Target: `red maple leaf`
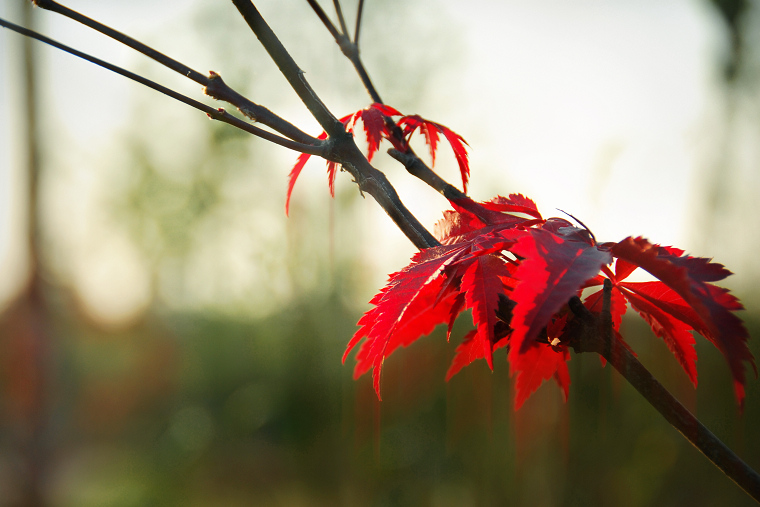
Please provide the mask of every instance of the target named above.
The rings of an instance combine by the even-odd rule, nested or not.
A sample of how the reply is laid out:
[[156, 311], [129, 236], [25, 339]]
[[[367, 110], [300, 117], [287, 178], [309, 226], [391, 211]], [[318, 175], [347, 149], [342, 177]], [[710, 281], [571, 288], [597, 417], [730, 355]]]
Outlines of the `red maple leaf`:
[[463, 185], [463, 191], [467, 193], [467, 186], [470, 172], [466, 141], [458, 134], [443, 125], [427, 120], [417, 115], [404, 116], [398, 120], [399, 127], [403, 127], [403, 133], [408, 143], [415, 131], [419, 130], [423, 133], [426, 143], [429, 147], [431, 158], [431, 166], [435, 166], [435, 158], [439, 137], [439, 133], [443, 135], [449, 143], [453, 151], [458, 164]]
[[[466, 191], [469, 174], [469, 162], [466, 148], [467, 144], [463, 138], [443, 125], [424, 119], [417, 115], [405, 116], [393, 107], [378, 103], [374, 103], [367, 107], [340, 119], [348, 133], [354, 133], [357, 123], [361, 122], [367, 139], [367, 160], [371, 162], [383, 139], [388, 140], [398, 150], [406, 152], [409, 148], [409, 139], [418, 128], [422, 131], [429, 146], [432, 160], [434, 165], [440, 132], [449, 141], [460, 169], [464, 191]], [[286, 215], [288, 214], [291, 195], [297, 179], [311, 155], [304, 153], [298, 156], [296, 163], [289, 174], [286, 201]], [[337, 162], [327, 161], [329, 193], [334, 197], [334, 182], [337, 171]], [[403, 130], [394, 129], [394, 124], [392, 120], [393, 116], [401, 116], [397, 123]], [[317, 137], [321, 140], [328, 139], [325, 131]]]
[[[586, 281], [595, 276], [603, 266], [612, 261], [610, 253], [598, 249], [594, 243], [577, 239], [580, 230], [563, 219], [554, 218], [547, 222], [544, 227], [531, 229], [531, 234], [516, 244], [512, 252], [524, 259], [514, 274], [520, 282], [510, 296], [516, 301], [511, 324], [513, 329], [511, 349], [508, 356], [512, 376], [517, 373], [515, 407], [519, 408], [526, 398], [540, 386], [543, 381], [553, 376], [560, 367], [558, 353], [545, 350], [546, 346], [536, 341], [538, 334], [578, 291]], [[562, 386], [567, 393], [567, 385]]]
[[[706, 259], [685, 256], [681, 250], [653, 245], [640, 238], [598, 245], [589, 231], [560, 218], [543, 220], [532, 200], [515, 194], [479, 204], [465, 197], [451, 202], [455, 209], [444, 213], [444, 218], [436, 226], [436, 234], [442, 245], [417, 253], [408, 267], [391, 276], [388, 284], [371, 302], [374, 306], [359, 321], [360, 328], [350, 342], [343, 358], [363, 339], [354, 373], [356, 378], [372, 368], [375, 389], [379, 397], [382, 362], [399, 346], [406, 346], [441, 324], [447, 324], [449, 333], [454, 320], [464, 309], [472, 309], [474, 328], [459, 345], [446, 376], [447, 380], [473, 361], [484, 357], [492, 369], [492, 351], [506, 346], [512, 375], [516, 375], [516, 410], [546, 380], [553, 377], [568, 398], [570, 379], [566, 363], [569, 359], [566, 323], [575, 318], [566, 303], [584, 288], [599, 285], [608, 277], [613, 283], [610, 307], [616, 343], [628, 347], [618, 332], [628, 302], [651, 325], [656, 335], [663, 339], [696, 386], [694, 341], [689, 331], [695, 330], [714, 343], [726, 357], [734, 377], [735, 393], [741, 405], [744, 394], [744, 361], [755, 367], [753, 358], [746, 345], [747, 331], [733, 312], [743, 307], [728, 291], [711, 284], [730, 274], [725, 268]], [[661, 281], [627, 283], [625, 279], [640, 266]], [[593, 313], [602, 313], [602, 291], [587, 296], [583, 304]], [[614, 273], [608, 266], [614, 261]]]
[[[725, 278], [731, 274], [723, 265], [712, 263], [709, 259], [684, 256], [682, 250], [649, 243], [646, 239], [629, 237], [618, 243], [609, 245], [610, 251], [615, 257], [624, 262], [622, 272], [611, 277], [613, 284], [631, 304], [650, 324], [657, 335], [663, 338], [681, 364], [692, 381], [696, 386], [696, 354], [693, 349], [693, 339], [688, 331], [695, 330], [715, 345], [727, 359], [734, 381], [734, 389], [738, 403], [743, 404], [745, 379], [744, 362], [748, 362], [757, 376], [757, 369], [747, 343], [749, 335], [741, 320], [733, 312], [744, 309], [738, 300], [725, 289], [716, 286], [711, 283]], [[621, 281], [632, 271], [631, 266], [639, 266], [657, 278], [661, 282], [635, 283]]]

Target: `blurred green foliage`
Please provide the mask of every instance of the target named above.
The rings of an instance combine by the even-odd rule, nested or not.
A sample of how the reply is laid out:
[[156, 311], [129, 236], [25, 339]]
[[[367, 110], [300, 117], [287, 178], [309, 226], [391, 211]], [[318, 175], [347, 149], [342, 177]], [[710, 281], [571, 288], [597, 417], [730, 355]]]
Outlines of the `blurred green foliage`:
[[[350, 365], [340, 366], [340, 356], [358, 315], [335, 295], [315, 297], [305, 294], [281, 312], [250, 322], [192, 314], [151, 317], [128, 331], [108, 334], [91, 329], [76, 320], [61, 322], [63, 361], [54, 429], [56, 471], [49, 484], [52, 506], [211, 505], [569, 505], [752, 505], [752, 501], [693, 448], [609, 368], [602, 368], [596, 356], [572, 356], [570, 401], [563, 405], [558, 388], [545, 384], [520, 412], [512, 412], [509, 372], [502, 353], [492, 374], [484, 364], [473, 364], [447, 384], [442, 380], [455, 345], [438, 332], [387, 360], [383, 384], [384, 402], [376, 402], [368, 378], [352, 381]], [[760, 436], [751, 423], [760, 419], [758, 404], [750, 403], [742, 419], [737, 416], [726, 366], [713, 348], [699, 339], [701, 387], [695, 393], [665, 347], [637, 322], [626, 322], [626, 333], [643, 361], [723, 439], [755, 467], [760, 453]], [[760, 389], [751, 381], [747, 400], [757, 400]]]

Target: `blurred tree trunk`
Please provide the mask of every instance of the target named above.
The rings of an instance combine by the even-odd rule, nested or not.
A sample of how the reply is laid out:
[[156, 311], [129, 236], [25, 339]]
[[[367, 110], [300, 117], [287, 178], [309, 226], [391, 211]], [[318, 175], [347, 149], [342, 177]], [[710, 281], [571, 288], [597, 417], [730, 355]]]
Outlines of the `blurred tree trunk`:
[[[22, 66], [17, 74], [20, 96], [20, 120], [17, 125], [25, 146], [20, 157], [21, 172], [25, 174], [27, 186], [25, 207], [26, 225], [23, 241], [27, 244], [28, 274], [26, 282], [2, 316], [0, 349], [1, 353], [4, 422], [7, 426], [6, 435], [15, 454], [13, 462], [17, 467], [11, 480], [17, 489], [8, 500], [23, 506], [45, 505], [44, 493], [49, 449], [46, 438], [49, 415], [49, 376], [52, 357], [49, 330], [49, 317], [44, 297], [43, 282], [41, 274], [39, 188], [41, 141], [37, 106], [38, 82], [35, 40], [24, 38], [21, 45]], [[25, 26], [34, 29], [34, 17], [32, 2], [20, 2]]]

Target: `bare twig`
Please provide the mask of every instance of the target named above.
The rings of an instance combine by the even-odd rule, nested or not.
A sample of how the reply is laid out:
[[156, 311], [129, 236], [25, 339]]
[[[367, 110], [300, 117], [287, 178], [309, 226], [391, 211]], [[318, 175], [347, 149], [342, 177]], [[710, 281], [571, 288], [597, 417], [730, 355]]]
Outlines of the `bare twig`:
[[52, 0], [31, 0], [35, 5], [43, 9], [55, 12], [76, 21], [104, 34], [125, 45], [139, 52], [198, 83], [205, 86], [207, 80], [206, 76], [181, 63], [132, 38], [94, 20], [56, 2]]
[[402, 203], [395, 190], [382, 172], [372, 167], [356, 145], [351, 134], [347, 133], [343, 124], [327, 108], [305, 78], [304, 74], [268, 25], [250, 0], [231, 0], [255, 34], [289, 83], [311, 113], [328, 135], [328, 146], [325, 158], [340, 163], [353, 177], [361, 191], [371, 194], [396, 224], [418, 249], [423, 249], [440, 244], [421, 224]]
[[[363, 0], [360, 0], [357, 15], [354, 41], [351, 41], [344, 22], [339, 2], [335, 0], [335, 5], [342, 27], [342, 33], [337, 30], [316, 0], [307, 0], [309, 4], [333, 37], [344, 54], [352, 63], [373, 102], [382, 104], [383, 102], [372, 82], [360, 57], [358, 44], [360, 27], [363, 8]], [[402, 131], [391, 118], [386, 118], [386, 123], [400, 144], [407, 148], [403, 151], [396, 149], [390, 149], [388, 153], [394, 158], [403, 164], [409, 173], [426, 183], [449, 200], [455, 199], [460, 200], [468, 199], [465, 194], [441, 178], [416, 155], [404, 138]]]
[[335, 118], [311, 88], [301, 71], [250, 1], [233, 1], [283, 74], [315, 118], [329, 135], [329, 140], [321, 141], [309, 136], [268, 110], [250, 101], [226, 85], [219, 75], [213, 72], [207, 77], [179, 62], [128, 36], [50, 0], [32, 0], [40, 7], [59, 13], [107, 35], [204, 86], [204, 92], [213, 98], [227, 101], [238, 107], [245, 115], [263, 123], [288, 137], [287, 139], [249, 124], [231, 115], [222, 109], [215, 109], [138, 75], [8, 22], [3, 22], [3, 26], [47, 43], [147, 86], [206, 113], [212, 118], [222, 121], [282, 146], [304, 153], [314, 154], [338, 163], [352, 174], [361, 191], [371, 194], [414, 245], [421, 249], [439, 244], [434, 237], [426, 230], [401, 202], [395, 190], [382, 172], [372, 167], [358, 149], [340, 121]]
[[306, 0], [323, 23], [333, 37], [334, 37], [337, 42], [341, 35], [320, 5], [316, 0]]
[[403, 164], [409, 173], [421, 180], [449, 200], [457, 200], [467, 198], [466, 194], [444, 180], [420, 159], [410, 148], [406, 151], [401, 151], [392, 147], [388, 152], [391, 157]]
[[345, 36], [349, 36], [348, 35], [347, 27], [345, 21], [340, 4], [339, 0], [332, 0], [338, 17], [342, 32]]
[[315, 92], [305, 78], [304, 74], [268, 25], [250, 0], [231, 0], [262, 44], [283, 75], [310, 112], [330, 137], [340, 137], [346, 134], [344, 126], [328, 109]]
[[60, 14], [97, 31], [139, 52], [170, 69], [202, 85], [205, 93], [213, 98], [225, 101], [237, 107], [244, 115], [269, 127], [295, 141], [305, 144], [318, 144], [316, 139], [303, 132], [292, 124], [273, 113], [268, 109], [249, 100], [228, 86], [217, 73], [212, 72], [207, 76], [137, 40], [130, 37], [110, 27], [77, 12], [52, 0], [32, 0], [39, 7]]
[[361, 22], [363, 11], [364, 0], [359, 0], [354, 35], [354, 45], [358, 46], [360, 32]]
[[[362, 8], [361, 4], [357, 15], [356, 32], [353, 42], [346, 31], [345, 22], [341, 21], [343, 32], [339, 32], [335, 27], [319, 4], [314, 0], [307, 0], [309, 4], [333, 37], [343, 53], [352, 63], [372, 101], [376, 103], [383, 103], [383, 102], [372, 82], [359, 56], [358, 39], [358, 33]], [[342, 14], [339, 15], [342, 21]]]
[[144, 85], [203, 112], [213, 119], [224, 122], [271, 142], [290, 149], [304, 153], [323, 156], [324, 152], [324, 142], [315, 139], [313, 144], [299, 143], [279, 136], [270, 132], [254, 126], [233, 116], [222, 109], [217, 109], [202, 103], [127, 70], [99, 59], [95, 57], [72, 48], [31, 30], [27, 29], [4, 20], [0, 18], [0, 25], [18, 33], [45, 43]]
[[605, 358], [662, 416], [723, 472], [753, 498], [760, 503], [760, 475], [750, 467], [708, 429], [660, 384], [654, 377], [626, 347], [614, 345], [610, 308], [612, 286], [610, 280], [605, 280], [603, 304], [604, 308], [600, 317], [594, 317], [577, 297], [570, 300], [570, 308], [581, 323], [577, 334], [571, 343], [576, 353], [585, 352], [596, 352]]

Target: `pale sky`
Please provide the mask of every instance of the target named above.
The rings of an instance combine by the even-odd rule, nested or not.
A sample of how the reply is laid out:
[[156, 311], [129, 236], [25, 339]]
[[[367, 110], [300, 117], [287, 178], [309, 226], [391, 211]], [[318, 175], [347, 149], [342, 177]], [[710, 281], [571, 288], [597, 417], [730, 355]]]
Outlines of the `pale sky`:
[[[643, 235], [655, 242], [675, 245], [702, 256], [721, 256], [725, 251], [695, 240], [695, 207], [699, 207], [700, 173], [717, 148], [710, 127], [721, 122], [723, 112], [719, 57], [726, 51], [724, 29], [706, 2], [694, 0], [650, 1], [541, 0], [528, 2], [484, 0], [465, 2], [451, 0], [410, 5], [404, 31], [387, 26], [374, 29], [386, 35], [385, 47], [362, 50], [370, 73], [378, 60], [408, 51], [423, 62], [428, 55], [435, 72], [415, 91], [415, 66], [400, 66], [409, 76], [391, 76], [409, 89], [410, 96], [380, 92], [388, 103], [447, 125], [464, 136], [471, 146], [472, 196], [478, 200], [516, 192], [534, 198], [545, 216], [559, 215], [558, 207], [580, 218], [602, 241], [617, 241], [629, 235]], [[96, 220], [102, 185], [97, 168], [107, 160], [127, 122], [132, 120], [137, 86], [66, 54], [45, 51], [45, 111], [64, 141], [60, 163], [77, 166], [50, 190], [55, 222], [59, 236], [99, 246], [88, 258], [61, 256], [69, 266], [61, 269], [77, 283], [85, 301], [106, 319], [130, 313], [145, 303], [148, 282], [140, 260], [121, 237]], [[172, 11], [165, 2], [73, 0], [65, 4], [136, 37], [161, 42], [160, 49], [204, 72], [211, 68], [192, 38], [175, 37], [193, 24], [201, 0], [171, 2]], [[13, 90], [7, 78], [19, 36], [0, 29], [0, 187], [0, 264], [4, 272], [18, 273], [21, 254], [15, 246], [19, 217], [13, 196], [21, 183], [13, 168], [18, 155], [13, 134]], [[363, 251], [377, 289], [389, 273], [404, 266], [414, 249], [371, 200], [363, 202], [371, 231]], [[130, 69], [149, 66], [133, 53], [76, 24], [49, 13], [42, 13], [42, 33]], [[431, 230], [447, 203], [387, 162], [382, 163], [407, 205]], [[325, 216], [324, 165], [313, 161], [306, 169], [294, 196], [305, 201], [302, 212]], [[272, 221], [282, 219], [286, 176], [295, 158], [292, 152], [271, 146], [275, 164], [265, 169], [281, 172], [280, 188], [273, 188]], [[286, 96], [288, 117], [317, 134], [295, 97]], [[451, 183], [459, 182], [452, 159], [443, 147], [436, 166]], [[349, 113], [354, 101], [327, 94], [326, 102], [338, 116]], [[197, 85], [168, 77], [181, 91], [203, 100]], [[205, 128], [207, 120], [199, 113], [182, 120], [189, 130]], [[1, 2], [0, 16], [13, 21], [20, 19], [9, 2]], [[18, 282], [11, 276], [0, 282], [0, 294], [7, 296]], [[266, 1], [260, 7], [265, 17], [279, 9], [277, 2]], [[365, 44], [372, 44], [372, 18], [367, 16]], [[187, 140], [178, 134], [178, 145], [166, 148], [181, 153]], [[382, 10], [384, 3], [368, 2], [368, 12]], [[337, 178], [339, 187], [352, 185], [344, 173]], [[417, 40], [413, 25], [432, 39]], [[299, 42], [290, 25], [291, 38], [286, 45]], [[321, 199], [305, 199], [315, 188]], [[739, 245], [728, 245], [724, 250], [738, 251]], [[329, 88], [329, 80], [323, 80], [316, 85]], [[140, 121], [153, 122], [149, 112]]]

